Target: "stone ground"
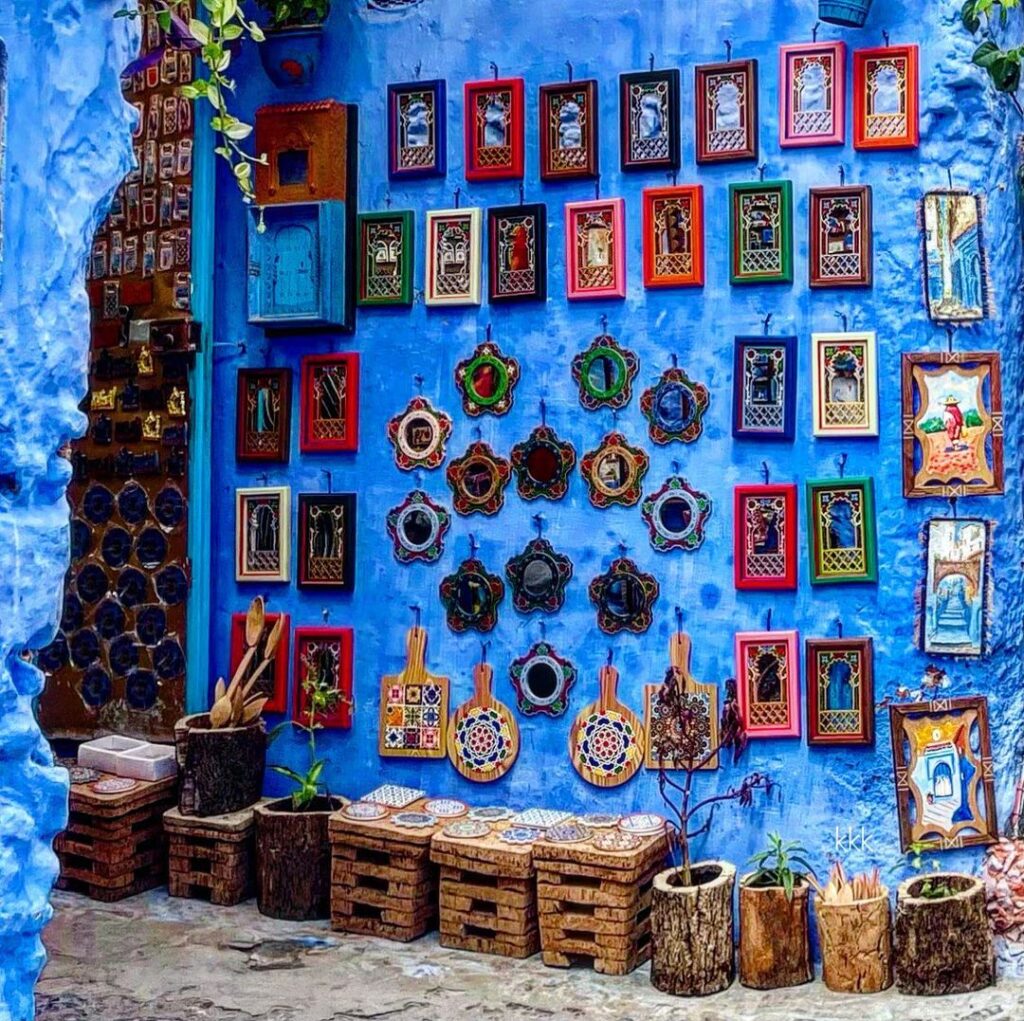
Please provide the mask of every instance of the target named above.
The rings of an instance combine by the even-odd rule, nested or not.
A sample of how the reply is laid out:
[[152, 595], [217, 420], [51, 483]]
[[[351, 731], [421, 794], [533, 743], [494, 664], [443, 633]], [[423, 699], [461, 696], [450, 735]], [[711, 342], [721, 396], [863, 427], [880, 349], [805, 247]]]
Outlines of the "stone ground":
[[796, 989], [765, 993], [734, 987], [708, 1000], [680, 1000], [660, 994], [650, 986], [646, 967], [625, 978], [604, 977], [584, 969], [547, 969], [537, 957], [521, 963], [442, 949], [433, 935], [409, 945], [331, 933], [326, 923], [281, 923], [259, 916], [253, 901], [235, 908], [217, 908], [195, 901], [170, 899], [160, 890], [116, 904], [105, 906], [71, 894], [55, 893], [56, 916], [44, 933], [50, 957], [37, 990], [38, 1018], [43, 1021], [342, 1021], [353, 1019], [396, 1021], [641, 1021], [959, 1021], [1024, 1021], [1024, 981], [1006, 981], [983, 993], [935, 1000], [903, 997], [893, 992], [867, 997], [831, 995], [819, 981]]

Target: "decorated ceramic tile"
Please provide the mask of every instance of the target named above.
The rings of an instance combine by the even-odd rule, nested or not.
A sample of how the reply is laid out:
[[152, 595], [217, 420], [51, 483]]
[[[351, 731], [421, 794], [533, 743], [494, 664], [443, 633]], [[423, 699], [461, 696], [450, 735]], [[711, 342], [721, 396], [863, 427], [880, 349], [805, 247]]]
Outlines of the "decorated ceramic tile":
[[583, 842], [590, 839], [591, 835], [590, 830], [577, 823], [568, 823], [550, 827], [545, 834], [545, 840], [555, 843], [570, 844]]
[[639, 836], [653, 835], [662, 833], [665, 828], [666, 821], [662, 816], [652, 813], [635, 813], [625, 817], [619, 822], [619, 827], [623, 832]]
[[93, 789], [96, 793], [103, 794], [115, 794], [124, 793], [135, 789], [138, 785], [138, 781], [133, 779], [121, 777], [111, 777], [93, 783]]
[[391, 784], [383, 784], [360, 799], [364, 802], [373, 802], [391, 808], [401, 809], [426, 796], [426, 791], [418, 789]]
[[448, 798], [436, 798], [427, 801], [423, 807], [425, 813], [431, 814], [438, 818], [457, 818], [467, 814], [468, 806], [460, 800]]
[[490, 826], [485, 822], [473, 819], [467, 819], [451, 823], [443, 828], [442, 834], [447, 837], [457, 839], [474, 839], [486, 836], [490, 833]]
[[511, 821], [515, 826], [528, 827], [537, 827], [544, 829], [561, 824], [571, 819], [572, 813], [560, 810], [537, 808], [530, 808], [519, 812], [512, 817]]
[[382, 804], [371, 801], [357, 801], [344, 806], [341, 811], [342, 816], [348, 819], [360, 821], [370, 821], [385, 818], [388, 814], [388, 809]]
[[428, 828], [436, 824], [437, 820], [436, 816], [423, 812], [406, 811], [396, 813], [391, 820], [394, 825], [405, 828], [416, 829]]
[[544, 837], [545, 830], [539, 828], [527, 826], [512, 826], [497, 834], [498, 839], [509, 844], [518, 845], [531, 844]]
[[589, 829], [607, 829], [617, 827], [622, 817], [618, 814], [602, 813], [588, 813], [577, 817], [577, 822]]
[[614, 852], [620, 852], [634, 850], [640, 846], [642, 842], [641, 837], [632, 832], [625, 831], [618, 829], [607, 829], [597, 832], [592, 838], [591, 843], [599, 850]]
[[514, 813], [512, 809], [501, 806], [494, 806], [490, 807], [482, 807], [469, 809], [468, 820], [484, 822], [497, 822], [509, 820], [513, 817]]

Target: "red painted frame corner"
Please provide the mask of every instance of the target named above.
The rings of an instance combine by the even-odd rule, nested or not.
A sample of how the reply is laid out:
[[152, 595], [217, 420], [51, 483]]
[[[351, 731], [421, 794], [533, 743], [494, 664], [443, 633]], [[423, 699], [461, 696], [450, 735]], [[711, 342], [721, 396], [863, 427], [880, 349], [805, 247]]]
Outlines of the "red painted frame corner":
[[[485, 180], [522, 179], [524, 175], [525, 109], [525, 85], [522, 77], [468, 82], [464, 84], [464, 115], [463, 119], [465, 176], [468, 181]], [[478, 94], [505, 90], [509, 92], [511, 101], [508, 126], [509, 157], [506, 161], [490, 166], [483, 165], [480, 156], [480, 148], [477, 143], [474, 116], [475, 98]]]
[[[645, 189], [642, 194], [643, 209], [642, 220], [643, 242], [643, 277], [644, 287], [649, 289], [674, 287], [703, 286], [705, 281], [704, 208], [703, 185], [697, 184]], [[655, 205], [659, 200], [673, 198], [688, 199], [691, 207], [692, 270], [688, 273], [658, 273], [655, 261], [655, 242], [656, 238]]]
[[344, 696], [331, 714], [318, 716], [316, 721], [327, 729], [350, 729], [352, 720], [353, 662], [354, 633], [352, 628], [318, 627], [297, 627], [294, 633], [294, 653], [292, 719], [303, 724], [308, 723], [308, 716], [304, 716], [308, 700], [303, 688], [302, 656], [305, 643], [311, 640], [338, 640], [340, 646], [338, 687]]
[[[273, 627], [279, 618], [283, 616], [282, 634], [274, 658], [274, 689], [263, 711], [269, 713], [286, 713], [288, 709], [289, 665], [289, 641], [290, 619], [288, 614], [266, 613], [266, 623], [268, 628]], [[231, 615], [230, 642], [230, 672], [233, 676], [247, 649], [245, 642], [246, 612], [238, 612]]]
[[[798, 514], [798, 489], [795, 483], [759, 485], [739, 485], [734, 488], [733, 511], [734, 583], [736, 590], [773, 591], [792, 591], [798, 588], [798, 549], [800, 544]], [[785, 535], [786, 541], [783, 550], [784, 573], [772, 576], [753, 576], [747, 566], [744, 546], [743, 509], [747, 497], [783, 496], [786, 525]]]
[[[359, 416], [359, 354], [354, 352], [304, 356], [301, 362], [300, 416], [300, 450], [304, 452], [353, 452], [358, 450]], [[342, 364], [346, 366], [346, 392], [343, 413], [345, 425], [343, 437], [339, 439], [329, 438], [318, 438], [313, 436], [313, 401], [312, 397], [313, 375], [317, 365]]]

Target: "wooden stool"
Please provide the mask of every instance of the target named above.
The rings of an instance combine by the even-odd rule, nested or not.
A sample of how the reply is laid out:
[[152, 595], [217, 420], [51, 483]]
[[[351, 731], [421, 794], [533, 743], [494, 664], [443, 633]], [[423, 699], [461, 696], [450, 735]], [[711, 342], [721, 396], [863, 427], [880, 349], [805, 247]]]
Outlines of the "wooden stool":
[[598, 850], [591, 843], [561, 844], [540, 841], [533, 845], [533, 863], [536, 870], [541, 945], [544, 964], [555, 967], [568, 967], [578, 959], [592, 962], [595, 971], [603, 974], [625, 975], [650, 958], [650, 904], [654, 876], [664, 868], [668, 847], [665, 835], [645, 837], [636, 850], [616, 852]]
[[161, 885], [166, 875], [167, 861], [162, 822], [163, 812], [176, 803], [176, 777], [168, 777], [155, 782], [137, 781], [135, 787], [123, 793], [102, 794], [95, 791], [92, 784], [79, 784], [71, 786], [68, 827], [56, 837], [54, 845], [60, 864], [58, 888], [82, 894], [95, 900], [109, 902], [120, 900]]
[[496, 834], [508, 824], [502, 824], [485, 837], [473, 839], [450, 838], [438, 831], [431, 841], [431, 860], [440, 867], [439, 924], [441, 946], [521, 959], [533, 956], [541, 949], [537, 915], [535, 875], [531, 845], [511, 845], [500, 840]]
[[255, 841], [254, 811], [251, 807], [234, 813], [205, 817], [184, 816], [176, 806], [163, 814], [163, 825], [169, 841], [168, 868], [168, 891], [170, 896], [206, 900], [215, 905], [228, 906], [237, 904], [251, 897], [254, 887]]
[[[351, 820], [336, 812], [329, 821], [332, 855], [331, 927], [336, 930], [371, 935], [404, 942], [418, 938], [436, 927], [438, 908], [438, 870], [430, 861], [431, 838], [445, 823], [440, 821], [432, 827], [413, 829], [394, 826], [388, 817], [373, 821]], [[425, 798], [406, 807], [405, 811], [422, 811]]]

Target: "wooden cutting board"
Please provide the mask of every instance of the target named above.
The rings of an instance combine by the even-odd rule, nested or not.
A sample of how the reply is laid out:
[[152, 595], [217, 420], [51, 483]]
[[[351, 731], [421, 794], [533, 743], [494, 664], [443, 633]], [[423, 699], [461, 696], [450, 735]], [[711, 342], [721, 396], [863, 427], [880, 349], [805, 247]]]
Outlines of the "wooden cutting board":
[[379, 755], [386, 757], [443, 758], [446, 753], [446, 734], [448, 718], [449, 678], [428, 673], [425, 668], [426, 630], [417, 626], [409, 630], [406, 640], [407, 653], [405, 666], [399, 674], [383, 676], [381, 681], [378, 744]]
[[611, 787], [620, 785], [630, 780], [643, 763], [646, 743], [643, 725], [637, 716], [616, 698], [618, 671], [608, 664], [600, 670], [600, 694], [598, 700], [584, 708], [577, 716], [570, 731], [569, 751], [572, 764], [583, 779], [596, 786]]
[[[697, 741], [694, 753], [695, 761], [699, 762], [712, 749], [716, 749], [718, 744], [718, 693], [716, 685], [697, 683], [690, 672], [691, 644], [689, 636], [682, 632], [677, 632], [670, 639], [670, 663], [677, 670], [694, 716], [692, 737]], [[645, 685], [645, 725], [648, 741], [645, 759], [646, 768], [659, 769], [658, 747], [663, 729], [672, 729], [671, 721], [661, 719], [660, 698], [661, 684]], [[665, 760], [661, 765], [668, 770], [685, 768], [688, 757], [680, 735], [670, 733], [667, 738], [684, 753]], [[700, 769], [718, 769], [719, 759], [717, 751]]]
[[518, 727], [509, 708], [492, 697], [493, 670], [488, 664], [481, 662], [474, 669], [474, 695], [457, 708], [450, 722], [447, 735], [447, 754], [457, 771], [467, 779], [478, 782], [489, 782], [497, 780], [508, 772], [518, 756], [520, 743]]

